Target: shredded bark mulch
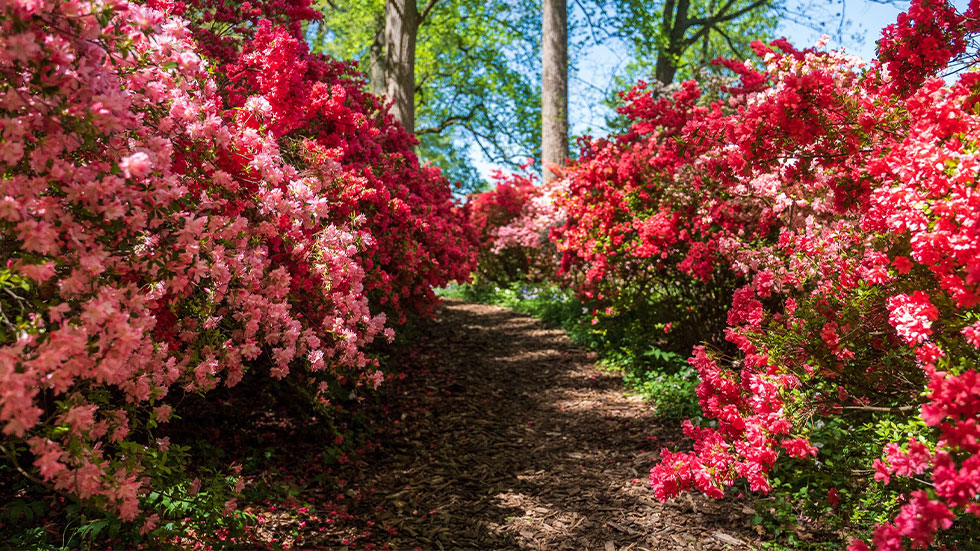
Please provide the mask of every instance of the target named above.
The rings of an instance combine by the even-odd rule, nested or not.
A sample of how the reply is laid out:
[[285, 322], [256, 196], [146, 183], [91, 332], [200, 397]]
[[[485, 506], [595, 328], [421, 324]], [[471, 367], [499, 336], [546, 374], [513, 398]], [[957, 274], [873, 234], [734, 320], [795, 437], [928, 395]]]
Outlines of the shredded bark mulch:
[[[759, 537], [748, 525], [753, 512], [747, 501], [685, 496], [665, 504], [655, 501], [646, 479], [662, 448], [681, 438], [675, 422], [655, 419], [652, 406], [625, 394], [620, 377], [598, 370], [590, 353], [571, 344], [563, 332], [500, 307], [446, 301], [424, 336], [408, 370], [414, 375], [394, 384], [388, 407], [371, 420], [379, 429], [376, 448], [350, 460], [339, 483], [350, 488], [317, 507], [332, 518], [313, 533], [304, 531], [296, 546], [309, 547], [348, 545], [353, 548], [430, 549], [485, 549], [716, 550], [755, 549]], [[273, 517], [265, 528], [271, 538], [277, 530]], [[277, 540], [290, 545], [288, 534]]]

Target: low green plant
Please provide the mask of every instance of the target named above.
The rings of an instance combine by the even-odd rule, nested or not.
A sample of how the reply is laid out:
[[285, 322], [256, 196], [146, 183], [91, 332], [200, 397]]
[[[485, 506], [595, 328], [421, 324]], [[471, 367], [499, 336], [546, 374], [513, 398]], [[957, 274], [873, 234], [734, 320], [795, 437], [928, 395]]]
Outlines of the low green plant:
[[697, 417], [700, 413], [696, 391], [699, 380], [697, 372], [681, 355], [671, 352], [665, 352], [655, 347], [646, 351], [624, 371], [624, 382], [647, 401], [656, 404], [657, 416], [674, 419]]
[[[563, 328], [575, 343], [589, 348], [600, 355], [599, 365], [604, 368], [622, 373], [626, 385], [646, 400], [657, 404], [657, 415], [669, 418], [691, 417], [700, 414], [695, 390], [698, 382], [697, 374], [682, 355], [650, 344], [650, 334], [658, 332], [664, 336], [664, 324], [654, 328], [660, 331], [642, 331], [631, 317], [610, 315], [594, 316], [591, 308], [572, 292], [555, 284], [514, 282], [509, 285], [475, 284], [455, 284], [439, 290], [439, 296], [507, 307], [518, 312], [536, 317], [551, 325]], [[634, 335], [630, 339], [623, 335]]]

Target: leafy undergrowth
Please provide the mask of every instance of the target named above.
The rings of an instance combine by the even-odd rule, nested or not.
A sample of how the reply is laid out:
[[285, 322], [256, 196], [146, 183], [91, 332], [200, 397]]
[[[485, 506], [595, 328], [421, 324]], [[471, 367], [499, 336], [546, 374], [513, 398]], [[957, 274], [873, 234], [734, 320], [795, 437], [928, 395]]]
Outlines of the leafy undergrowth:
[[[397, 380], [378, 391], [363, 389], [335, 399], [328, 411], [313, 409], [303, 387], [292, 380], [274, 381], [251, 378], [232, 390], [217, 390], [205, 397], [190, 395], [183, 398], [181, 418], [173, 420], [157, 437], [181, 442], [185, 445], [170, 444], [167, 453], [178, 455], [187, 467], [188, 481], [144, 497], [162, 511], [160, 523], [149, 533], [140, 533], [139, 526], [80, 506], [27, 477], [8, 459], [0, 463], [0, 548], [51, 550], [84, 549], [265, 549], [327, 547], [362, 542], [361, 548], [371, 548], [369, 531], [355, 531], [344, 524], [353, 518], [347, 511], [350, 503], [361, 500], [368, 491], [352, 483], [363, 464], [363, 456], [377, 451], [377, 409], [383, 410], [384, 394], [398, 389]], [[200, 481], [232, 464], [228, 483], [238, 484], [237, 509], [226, 516], [209, 507], [209, 488], [200, 488]], [[397, 358], [389, 358], [389, 365], [398, 365]]]
[[697, 416], [700, 412], [695, 391], [698, 381], [697, 372], [681, 354], [665, 349], [669, 347], [668, 333], [654, 345], [649, 344], [649, 337], [643, 337], [642, 344], [635, 346], [624, 345], [623, 333], [630, 333], [628, 319], [610, 317], [596, 318], [588, 307], [571, 291], [550, 283], [529, 283], [515, 282], [505, 286], [497, 286], [473, 284], [455, 284], [439, 290], [440, 296], [506, 307], [518, 312], [536, 317], [555, 327], [562, 327], [576, 344], [590, 348], [599, 356], [598, 365], [603, 369], [621, 374], [628, 389], [656, 407], [657, 415], [664, 418], [677, 419]]

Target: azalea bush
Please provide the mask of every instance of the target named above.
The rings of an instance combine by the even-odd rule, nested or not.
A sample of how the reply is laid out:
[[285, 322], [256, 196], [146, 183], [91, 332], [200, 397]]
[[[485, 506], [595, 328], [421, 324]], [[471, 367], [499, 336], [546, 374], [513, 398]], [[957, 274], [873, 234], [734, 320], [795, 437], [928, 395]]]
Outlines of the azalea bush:
[[[199, 47], [202, 27], [180, 16], [200, 16], [207, 6], [59, 0], [50, 2], [6, 2], [0, 5], [0, 92], [0, 168], [0, 419], [5, 459], [25, 475], [80, 502], [152, 531], [175, 499], [231, 513], [243, 485], [235, 470], [212, 474], [185, 472], [187, 447], [153, 435], [185, 394], [202, 395], [220, 385], [233, 388], [248, 373], [300, 381], [315, 404], [326, 406], [335, 386], [378, 385], [385, 376], [366, 348], [382, 334], [391, 339], [384, 310], [402, 319], [410, 312], [428, 313], [436, 300], [429, 287], [469, 273], [473, 238], [438, 169], [420, 165], [412, 150], [414, 139], [395, 123], [347, 65], [311, 55], [298, 37], [300, 17], [313, 16], [307, 2], [256, 4], [255, 21], [246, 19], [217, 47]], [[218, 19], [236, 16], [222, 4]]]
[[203, 50], [227, 78], [221, 91], [228, 109], [243, 109], [253, 97], [261, 105], [262, 123], [280, 144], [284, 156], [300, 170], [316, 169], [331, 172], [333, 187], [315, 191], [332, 221], [343, 226], [356, 216], [364, 216], [360, 229], [370, 235], [358, 257], [365, 268], [365, 285], [373, 306], [387, 311], [392, 322], [403, 323], [411, 313], [430, 314], [436, 302], [432, 288], [456, 279], [465, 280], [474, 269], [476, 236], [469, 228], [465, 213], [454, 206], [450, 185], [437, 166], [422, 165], [413, 151], [418, 141], [392, 120], [382, 98], [372, 95], [356, 66], [311, 53], [302, 33], [302, 23], [320, 18], [308, 0], [233, 2], [202, 0], [180, 3], [153, 0], [152, 4], [189, 19], [192, 32]]
[[632, 363], [641, 362], [645, 355], [661, 349], [686, 355], [695, 344], [706, 341], [724, 347], [723, 335], [725, 302], [739, 280], [739, 274], [727, 263], [720, 261], [717, 229], [766, 234], [769, 222], [752, 209], [736, 210], [725, 201], [718, 184], [698, 179], [686, 163], [695, 152], [677, 142], [678, 133], [704, 116], [705, 109], [698, 104], [702, 91], [691, 81], [670, 97], [642, 85], [623, 95], [622, 115], [635, 122], [627, 133], [584, 143], [578, 160], [568, 169], [569, 190], [560, 203], [568, 221], [553, 232], [561, 257], [561, 273], [579, 272], [578, 290], [592, 307], [592, 323], [605, 331]]
[[[883, 34], [879, 59], [869, 64], [837, 52], [796, 49], [783, 40], [754, 46], [757, 62], [722, 61], [739, 79], [721, 90], [703, 90], [692, 80], [667, 96], [639, 86], [624, 96], [623, 114], [634, 123], [626, 134], [588, 143], [579, 162], [569, 169], [570, 191], [564, 206], [568, 222], [556, 232], [565, 267], [576, 266], [586, 274], [581, 293], [596, 301], [596, 324], [646, 308], [648, 335], [672, 334], [680, 341], [701, 340], [689, 361], [699, 374], [697, 394], [705, 424], [684, 423], [694, 451], [665, 451], [650, 480], [660, 500], [691, 489], [719, 498], [733, 484], [764, 494], [771, 491], [778, 471], [781, 492], [806, 488], [805, 514], [836, 519], [856, 530], [871, 529], [870, 544], [882, 550], [964, 541], [976, 536], [980, 489], [980, 458], [976, 432], [979, 407], [976, 367], [980, 358], [980, 195], [977, 191], [978, 73], [966, 72], [947, 84], [937, 73], [962, 60], [977, 25], [975, 2], [962, 15], [943, 2], [920, 0]], [[863, 550], [868, 545], [858, 538], [850, 547]]]
[[504, 285], [522, 281], [542, 281], [552, 279], [556, 273], [557, 263], [556, 249], [549, 238], [551, 230], [563, 220], [563, 213], [559, 206], [560, 197], [565, 193], [566, 181], [557, 179], [545, 184], [539, 184], [535, 175], [525, 172], [530, 165], [522, 167], [522, 172], [512, 173], [496, 172], [492, 175], [495, 182], [493, 189], [468, 197], [469, 220], [480, 244], [476, 275], [478, 284]]

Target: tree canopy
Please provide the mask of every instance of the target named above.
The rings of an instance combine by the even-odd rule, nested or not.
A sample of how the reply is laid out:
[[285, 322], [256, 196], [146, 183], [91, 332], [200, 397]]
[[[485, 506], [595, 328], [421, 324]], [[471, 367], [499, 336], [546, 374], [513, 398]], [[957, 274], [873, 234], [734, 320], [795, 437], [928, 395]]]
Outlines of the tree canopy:
[[[513, 166], [530, 156], [539, 157], [540, 144], [540, 11], [528, 0], [437, 0], [420, 5], [418, 9], [425, 17], [418, 29], [415, 68], [415, 127], [421, 157], [439, 164], [452, 180], [462, 182], [465, 188], [480, 186], [470, 153], [475, 149], [489, 162]], [[369, 80], [376, 79], [374, 71], [378, 56], [372, 57], [372, 47], [383, 33], [384, 0], [322, 0], [318, 7], [324, 12], [324, 21], [311, 24], [307, 36], [316, 49], [340, 58], [358, 60]]]

